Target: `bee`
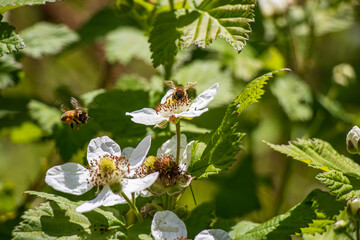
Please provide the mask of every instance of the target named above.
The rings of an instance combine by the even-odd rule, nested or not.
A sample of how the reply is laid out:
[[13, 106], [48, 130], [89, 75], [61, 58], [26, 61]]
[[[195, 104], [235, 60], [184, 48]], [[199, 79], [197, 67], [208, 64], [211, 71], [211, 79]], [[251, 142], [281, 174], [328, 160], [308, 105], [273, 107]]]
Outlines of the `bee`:
[[61, 107], [62, 111], [64, 112], [61, 117], [61, 121], [65, 122], [70, 125], [71, 129], [73, 129], [73, 124], [74, 122], [79, 130], [80, 123], [81, 124], [86, 124], [88, 119], [90, 118], [85, 110], [82, 109], [78, 102], [75, 98], [71, 97], [71, 102], [72, 106], [76, 109], [66, 111], [66, 110], [63, 104]]
[[191, 88], [197, 85], [197, 83], [195, 82], [188, 82], [186, 86], [187, 87], [178, 86], [176, 87], [173, 81], [164, 81], [165, 84], [171, 88], [175, 90], [174, 91], [170, 97], [174, 100], [179, 101], [188, 99], [187, 98], [187, 93], [186, 91]]

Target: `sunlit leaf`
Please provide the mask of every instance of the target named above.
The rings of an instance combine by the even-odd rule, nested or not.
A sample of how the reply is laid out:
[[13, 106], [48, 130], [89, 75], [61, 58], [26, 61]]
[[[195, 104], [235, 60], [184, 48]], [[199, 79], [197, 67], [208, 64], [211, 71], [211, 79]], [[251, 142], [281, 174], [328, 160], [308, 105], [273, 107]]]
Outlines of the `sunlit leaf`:
[[0, 90], [3, 90], [9, 88], [7, 87], [12, 87], [16, 85], [23, 78], [24, 74], [22, 70], [22, 66], [21, 63], [17, 62], [15, 58], [11, 55], [5, 55], [1, 57], [0, 58]]
[[55, 2], [60, 0], [2, 0], [0, 3], [0, 13], [4, 13], [6, 11], [16, 8], [20, 7], [25, 6], [39, 5], [44, 4], [48, 2]]
[[61, 119], [60, 121], [61, 114], [60, 110], [57, 109], [53, 107], [47, 105], [41, 102], [35, 100], [31, 100], [28, 105], [30, 115], [33, 119], [34, 120], [38, 122], [40, 127], [45, 131], [50, 134], [53, 133], [53, 130], [55, 126], [61, 124]]
[[105, 39], [105, 51], [107, 59], [111, 63], [118, 61], [124, 64], [128, 64], [132, 59], [139, 59], [151, 64], [151, 54], [149, 50], [149, 45], [147, 39], [143, 33], [135, 28], [126, 27], [122, 27], [110, 32]]
[[65, 239], [77, 239], [81, 238], [85, 239], [102, 239], [106, 238], [119, 239], [125, 239], [124, 233], [125, 229], [123, 223], [118, 220], [112, 213], [98, 208], [90, 212], [82, 214], [75, 211], [75, 208], [83, 202], [73, 202], [63, 197], [57, 196], [52, 194], [29, 191], [26, 193], [33, 195], [49, 200], [49, 202], [43, 203], [37, 208], [26, 211], [22, 217], [23, 221], [14, 229], [13, 233], [14, 239], [51, 239], [55, 237]]
[[[291, 234], [300, 233], [300, 229], [306, 227], [314, 221], [317, 221], [320, 225], [322, 221], [327, 224], [331, 224], [335, 222], [335, 216], [343, 209], [344, 205], [336, 201], [335, 198], [328, 193], [320, 190], [315, 190], [306, 197], [306, 199], [285, 213], [277, 216], [264, 223], [257, 226], [253, 225], [247, 227], [251, 229], [244, 233], [241, 231], [234, 232], [234, 240], [247, 239], [245, 240], [260, 239], [291, 239]], [[320, 233], [326, 229], [321, 228], [316, 230]]]
[[311, 106], [312, 100], [311, 88], [307, 85], [295, 75], [287, 74], [286, 76], [278, 78], [270, 87], [270, 88], [273, 93], [277, 98], [280, 104], [283, 108], [288, 117], [293, 121], [306, 121], [310, 120], [313, 114]]
[[45, 55], [51, 55], [56, 54], [60, 52], [68, 45], [78, 40], [79, 38], [77, 34], [66, 26], [62, 25], [45, 22], [41, 22], [34, 25], [22, 31], [21, 34], [26, 44], [26, 47], [23, 52], [35, 58], [39, 58]]
[[226, 39], [226, 40], [236, 51], [240, 52], [245, 45], [248, 39], [248, 35], [251, 31], [250, 27], [250, 23], [254, 21], [254, 15], [253, 11], [256, 1], [252, 0], [230, 0], [232, 1], [224, 0], [204, 0], [193, 9], [183, 16], [181, 20], [187, 23], [182, 29], [181, 38], [185, 47], [188, 47], [193, 44], [197, 45], [204, 48], [210, 44], [215, 39], [219, 36]]
[[10, 135], [10, 139], [13, 143], [18, 144], [25, 144], [33, 142], [39, 140], [42, 136], [42, 130], [36, 125], [30, 122], [24, 122], [22, 125], [11, 129]]
[[[3, 56], [4, 54], [8, 54], [12, 52], [15, 52], [25, 47], [25, 45], [23, 40], [19, 35], [15, 33], [15, 27], [12, 26], [5, 22], [1, 22], [0, 25], [0, 56]], [[3, 18], [0, 14], [0, 22]]]
[[221, 123], [217, 130], [211, 134], [203, 136], [200, 140], [196, 141], [192, 148], [192, 161], [188, 170], [190, 173], [199, 178], [206, 177], [211, 174], [215, 174], [227, 168], [234, 162], [236, 153], [240, 150], [240, 143], [245, 134], [239, 132], [238, 128], [239, 128], [238, 116], [247, 106], [258, 101], [264, 93], [263, 87], [267, 82], [277, 71], [261, 76], [250, 82], [229, 106]]
[[348, 200], [360, 197], [360, 180], [356, 178], [349, 176], [347, 176], [343, 173], [339, 171], [333, 170], [332, 170], [328, 172], [319, 173], [316, 177], [319, 181], [323, 183], [329, 188], [332, 193], [336, 195], [338, 199], [343, 200]]

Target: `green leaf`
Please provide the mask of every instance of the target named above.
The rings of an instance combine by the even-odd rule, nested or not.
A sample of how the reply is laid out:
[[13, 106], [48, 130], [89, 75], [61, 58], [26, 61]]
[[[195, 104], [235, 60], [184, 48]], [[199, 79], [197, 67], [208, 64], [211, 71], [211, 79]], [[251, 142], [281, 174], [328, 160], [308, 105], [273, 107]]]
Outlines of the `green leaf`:
[[25, 192], [50, 201], [42, 204], [38, 208], [27, 210], [22, 217], [23, 221], [14, 229], [13, 233], [14, 239], [52, 239], [56, 238], [65, 239], [104, 239], [108, 238], [117, 239], [126, 239], [123, 232], [126, 231], [123, 223], [121, 222], [110, 212], [97, 208], [90, 212], [82, 214], [75, 211], [75, 208], [83, 202], [72, 202], [65, 198], [51, 194], [31, 191]]
[[250, 221], [244, 220], [239, 222], [234, 226], [232, 228], [230, 232], [229, 231], [230, 238], [231, 236], [234, 240], [236, 236], [240, 236], [254, 228], [259, 225], [260, 225], [259, 223], [255, 223]]
[[153, 29], [151, 30], [149, 38], [150, 48], [152, 53], [151, 57], [153, 61], [153, 65], [155, 68], [160, 65], [172, 64], [175, 56], [178, 50], [176, 42], [180, 37], [179, 33], [177, 29], [178, 20], [176, 17], [174, 12], [162, 12], [156, 17]]
[[[15, 33], [15, 27], [12, 26], [5, 22], [1, 22], [0, 25], [0, 57], [4, 55], [4, 54], [8, 54], [14, 52], [15, 52], [25, 47], [24, 41], [23, 40], [19, 35]], [[2, 20], [2, 16], [0, 14], [0, 20]]]
[[117, 61], [124, 64], [128, 64], [132, 59], [138, 59], [142, 60], [147, 63], [151, 64], [151, 54], [149, 50], [149, 45], [147, 39], [143, 33], [135, 28], [126, 27], [122, 27], [110, 32], [105, 39], [105, 52], [107, 59], [111, 64]]
[[292, 157], [296, 160], [306, 163], [311, 167], [320, 169], [324, 171], [335, 170], [351, 175], [360, 177], [360, 166], [351, 159], [339, 154], [330, 144], [322, 140], [318, 139], [311, 139], [307, 140], [303, 139], [299, 139], [296, 141], [290, 141], [288, 145], [276, 145], [266, 142], [265, 143], [275, 150]]
[[183, 16], [181, 20], [186, 23], [182, 29], [181, 38], [185, 47], [189, 47], [193, 44], [203, 48], [207, 47], [209, 44], [219, 36], [226, 39], [226, 40], [236, 51], [240, 52], [246, 44], [248, 39], [248, 35], [251, 31], [249, 23], [254, 21], [254, 15], [253, 10], [257, 1], [253, 0], [203, 0], [200, 4], [196, 6]]
[[3, 90], [9, 87], [12, 87], [16, 85], [24, 76], [24, 74], [22, 70], [22, 64], [16, 61], [16, 60], [13, 55], [8, 54], [1, 57], [0, 58], [0, 90]]
[[2, 0], [0, 3], [0, 13], [3, 13], [9, 10], [20, 7], [24, 6], [28, 6], [44, 4], [48, 2], [55, 2], [59, 0]]
[[42, 136], [42, 130], [36, 125], [31, 122], [25, 122], [20, 126], [12, 128], [9, 136], [11, 141], [16, 144], [26, 144], [39, 140]]
[[312, 102], [312, 98], [311, 91], [310, 87], [295, 75], [291, 74], [288, 74], [285, 76], [277, 79], [274, 84], [269, 87], [273, 93], [277, 98], [280, 104], [291, 121], [307, 121], [311, 119], [313, 114], [312, 109], [310, 105]]
[[[217, 174], [218, 172], [227, 168], [234, 162], [236, 153], [240, 150], [240, 143], [245, 134], [239, 132], [238, 127], [239, 127], [238, 116], [247, 106], [258, 101], [264, 93], [263, 88], [269, 78], [273, 77], [273, 74], [277, 73], [278, 71], [273, 71], [275, 72], [268, 73], [251, 81], [229, 106], [221, 123], [217, 130], [211, 134], [204, 136], [193, 145], [192, 150], [192, 161], [188, 170], [190, 173], [198, 178], [206, 177], [211, 174]], [[279, 71], [284, 71], [285, 69]]]
[[66, 26], [62, 25], [44, 22], [40, 22], [28, 28], [21, 32], [21, 35], [26, 43], [26, 47], [23, 52], [35, 58], [39, 58], [45, 55], [52, 55], [60, 53], [66, 46], [78, 40], [79, 38], [77, 34]]
[[193, 239], [198, 233], [205, 229], [211, 228], [210, 227], [210, 225], [212, 221], [213, 217], [214, 206], [210, 203], [204, 203], [200, 205], [199, 205], [194, 209], [191, 212], [190, 216], [186, 219], [185, 224], [187, 227], [188, 235], [186, 236], [190, 239]]
[[152, 221], [150, 219], [146, 219], [144, 222], [135, 224], [129, 227], [128, 230], [128, 234], [126, 238], [128, 240], [153, 240], [153, 238], [151, 236], [151, 225]]
[[35, 100], [31, 100], [28, 105], [28, 107], [30, 115], [34, 120], [38, 122], [40, 127], [45, 131], [50, 134], [52, 134], [54, 129], [56, 125], [60, 125], [61, 123], [60, 116], [61, 118], [61, 112], [57, 109], [53, 107], [51, 107], [41, 102]]
[[325, 96], [321, 94], [318, 94], [317, 99], [322, 106], [333, 116], [345, 122], [345, 123], [352, 124], [354, 116], [351, 114], [345, 111], [344, 109], [338, 101], [330, 99], [330, 98]]
[[[294, 207], [287, 212], [273, 218], [268, 221], [257, 226], [253, 225], [247, 226], [250, 230], [244, 233], [240, 231], [233, 232], [234, 236], [234, 240], [247, 239], [245, 240], [260, 239], [291, 239], [291, 234], [299, 233], [301, 228], [304, 228], [316, 221], [319, 225], [322, 223], [331, 224], [335, 222], [334, 220], [339, 211], [345, 206], [341, 203], [336, 201], [335, 198], [328, 193], [320, 190], [315, 190], [307, 196], [305, 200]], [[322, 232], [324, 228], [318, 228], [317, 231]]]
[[348, 200], [360, 197], [360, 181], [358, 178], [350, 177], [352, 176], [347, 176], [343, 173], [335, 170], [332, 170], [328, 172], [319, 173], [316, 177], [319, 181], [325, 184], [336, 197], [340, 200]]

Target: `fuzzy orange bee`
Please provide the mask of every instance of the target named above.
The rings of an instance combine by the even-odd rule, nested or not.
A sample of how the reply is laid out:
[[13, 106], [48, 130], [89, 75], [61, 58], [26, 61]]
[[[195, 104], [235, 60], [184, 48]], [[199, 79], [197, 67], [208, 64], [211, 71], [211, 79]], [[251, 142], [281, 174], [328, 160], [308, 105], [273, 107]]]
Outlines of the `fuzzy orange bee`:
[[88, 119], [90, 118], [85, 110], [80, 106], [78, 102], [75, 98], [71, 97], [71, 102], [72, 106], [76, 109], [66, 111], [66, 110], [63, 104], [61, 107], [62, 111], [64, 112], [61, 117], [61, 121], [62, 121], [70, 125], [71, 129], [73, 129], [73, 124], [74, 122], [79, 130], [80, 123], [81, 125], [86, 124]]
[[173, 81], [164, 81], [165, 84], [171, 88], [175, 90], [174, 91], [170, 97], [174, 100], [178, 101], [182, 100], [186, 100], [187, 98], [187, 93], [186, 91], [191, 88], [197, 85], [197, 83], [195, 82], [188, 82], [186, 86], [187, 87], [178, 86], [176, 87]]

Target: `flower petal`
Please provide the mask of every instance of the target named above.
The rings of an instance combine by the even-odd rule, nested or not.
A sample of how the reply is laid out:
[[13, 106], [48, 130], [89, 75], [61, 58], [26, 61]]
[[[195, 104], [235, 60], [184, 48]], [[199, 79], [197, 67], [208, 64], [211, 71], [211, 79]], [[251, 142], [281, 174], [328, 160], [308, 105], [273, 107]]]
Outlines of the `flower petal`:
[[156, 212], [152, 221], [151, 230], [151, 232], [155, 240], [172, 239], [183, 238], [187, 237], [187, 232], [186, 227], [183, 221], [178, 218], [173, 212], [169, 211], [159, 211], [157, 212]]
[[121, 156], [125, 156], [128, 160], [130, 157], [130, 156], [134, 150], [134, 148], [132, 147], [127, 147], [123, 149], [121, 155]]
[[88, 146], [87, 153], [87, 159], [89, 163], [89, 164], [93, 164], [97, 165], [99, 160], [106, 155], [111, 155], [119, 157], [121, 156], [121, 151], [120, 147], [117, 143], [107, 136], [102, 136], [104, 137], [98, 137], [94, 139], [91, 140]]
[[223, 230], [219, 229], [208, 229], [201, 231], [197, 236], [196, 235], [194, 240], [232, 240], [228, 233]]
[[217, 83], [211, 87], [200, 94], [194, 101], [191, 105], [189, 109], [190, 111], [194, 110], [198, 110], [203, 108], [207, 106], [209, 103], [209, 102], [213, 100], [216, 95], [219, 88], [219, 84]]
[[175, 114], [175, 117], [188, 118], [192, 118], [197, 117], [201, 115], [205, 112], [208, 111], [208, 108], [203, 108], [205, 109], [195, 110], [191, 110], [177, 114]]
[[132, 112], [131, 113], [127, 112], [126, 111], [126, 115], [128, 115], [132, 116], [131, 120], [136, 123], [147, 125], [156, 125], [156, 124], [161, 122], [167, 119], [159, 115], [158, 115], [154, 109], [148, 108], [143, 108], [143, 109]]
[[167, 92], [161, 100], [161, 104], [165, 103], [167, 98], [171, 95], [173, 94], [174, 90], [175, 89], [171, 89], [167, 91]]
[[[174, 135], [174, 136], [162, 144], [160, 148], [157, 151], [157, 156], [159, 156], [163, 154], [169, 154], [174, 156], [175, 158], [176, 154], [177, 142], [176, 135]], [[180, 139], [180, 155], [181, 157], [186, 146], [187, 142], [186, 136], [183, 134], [181, 134]]]
[[181, 157], [179, 163], [179, 167], [180, 167], [182, 171], [186, 172], [190, 164], [191, 158], [191, 154], [192, 144], [195, 142], [193, 141], [192, 141], [188, 144], [187, 144], [185, 148], [181, 154]]
[[132, 169], [140, 167], [143, 163], [149, 150], [151, 143], [151, 136], [148, 136], [142, 139], [142, 140], [132, 152], [129, 158], [130, 169]]
[[126, 203], [125, 199], [124, 199], [120, 196], [113, 193], [110, 188], [108, 184], [106, 184], [101, 191], [97, 196], [97, 197], [92, 200], [88, 201], [81, 205], [76, 208], [77, 213], [78, 212], [88, 212], [98, 207], [103, 206], [110, 206], [112, 205]]
[[45, 181], [50, 186], [59, 191], [76, 195], [80, 195], [90, 190], [93, 186], [92, 184], [87, 182], [89, 175], [89, 171], [85, 168], [79, 164], [75, 163], [65, 163], [65, 164], [53, 167], [48, 170], [46, 174]]
[[129, 193], [138, 192], [144, 190], [149, 187], [155, 182], [158, 177], [159, 173], [157, 172], [150, 174], [142, 178], [138, 178], [132, 179], [123, 178], [121, 182], [122, 186], [122, 191], [127, 194]]

